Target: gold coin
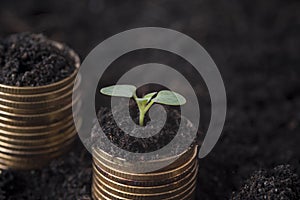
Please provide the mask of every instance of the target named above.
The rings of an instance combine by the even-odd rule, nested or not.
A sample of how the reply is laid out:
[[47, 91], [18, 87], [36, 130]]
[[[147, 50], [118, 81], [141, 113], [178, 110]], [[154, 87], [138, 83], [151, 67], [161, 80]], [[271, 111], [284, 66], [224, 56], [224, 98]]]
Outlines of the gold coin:
[[145, 174], [140, 174], [130, 173], [122, 171], [116, 169], [112, 169], [112, 167], [107, 165], [107, 163], [102, 162], [102, 157], [100, 161], [100, 157], [93, 156], [94, 161], [99, 168], [101, 168], [101, 170], [122, 178], [140, 181], [151, 179], [149, 180], [161, 180], [170, 178], [175, 176], [179, 173], [185, 170], [185, 168], [189, 165], [195, 160], [197, 153], [197, 148], [193, 147], [194, 153], [191, 157], [186, 163], [179, 167], [179, 168], [166, 171], [153, 173]]
[[[4, 105], [6, 109], [39, 109], [43, 108], [57, 104], [62, 104], [62, 100], [63, 102], [68, 99], [72, 100], [73, 87], [73, 83], [60, 90], [55, 91], [55, 92], [45, 94], [25, 95], [8, 95], [7, 99], [2, 96], [0, 91], [0, 104], [3, 108]], [[74, 87], [74, 91], [78, 91], [76, 92], [79, 93], [78, 89], [80, 82], [81, 78], [80, 77], [78, 83], [77, 81]]]
[[[66, 127], [65, 128], [53, 133], [52, 135], [46, 135], [45, 137], [39, 138], [34, 138], [30, 140], [28, 138], [22, 139], [16, 139], [0, 136], [0, 144], [3, 148], [7, 147], [9, 150], [9, 148], [21, 150], [22, 149], [28, 149], [32, 150], [43, 149], [49, 148], [55, 146], [65, 140], [66, 140], [71, 137], [74, 136], [72, 132], [75, 128], [74, 124], [70, 124], [70, 126]], [[81, 126], [81, 122], [78, 122], [78, 125]]]
[[[195, 199], [195, 194], [196, 184], [194, 188], [193, 186], [193, 189], [189, 191], [186, 195], [181, 198], [180, 196], [178, 199], [179, 200], [191, 200]], [[176, 200], [176, 199], [177, 198], [173, 199]]]
[[57, 118], [62, 115], [63, 115], [67, 112], [70, 113], [68, 112], [72, 111], [72, 106], [81, 106], [81, 104], [79, 101], [79, 97], [76, 98], [75, 101], [65, 105], [57, 110], [55, 110], [51, 112], [39, 114], [20, 114], [8, 112], [6, 112], [2, 110], [0, 110], [0, 117], [6, 118], [14, 120], [23, 121], [46, 121], [50, 118]]
[[0, 85], [0, 90], [2, 93], [14, 95], [30, 95], [46, 93], [52, 92], [60, 89], [73, 82], [78, 70], [76, 69], [71, 76], [68, 77], [58, 82], [53, 83], [48, 85], [32, 87], [28, 87], [26, 86], [22, 87], [16, 86], [12, 86], [1, 84]]
[[[148, 167], [152, 165], [156, 166], [159, 162], [160, 165], [169, 164], [166, 168], [161, 170], [165, 171], [165, 169], [173, 169], [181, 165], [189, 160], [191, 156], [193, 156], [194, 152], [194, 148], [197, 148], [197, 144], [190, 147], [190, 148], [178, 155], [166, 158], [148, 161], [147, 162], [141, 161], [141, 164], [145, 164]], [[123, 172], [124, 171], [126, 170], [124, 167], [125, 165], [127, 169], [134, 171], [137, 162], [133, 164], [129, 162], [128, 162], [122, 158], [117, 157], [113, 156], [108, 153], [97, 147], [93, 147], [92, 152], [93, 150], [93, 156], [97, 158], [104, 163], [112, 168], [117, 169], [117, 170], [121, 168]], [[178, 161], [179, 156], [181, 162], [178, 162]], [[132, 165], [132, 169], [128, 167]], [[176, 160], [177, 162], [173, 162]]]
[[[46, 132], [38, 133], [13, 133], [14, 135], [10, 135], [11, 133], [0, 131], [0, 140], [7, 143], [11, 144], [22, 145], [38, 145], [42, 144], [47, 143], [50, 141], [55, 140], [61, 137], [63, 137], [64, 133], [65, 132], [72, 127], [75, 128], [73, 119], [61, 127], [57, 129]], [[78, 126], [80, 127], [83, 121], [79, 118], [77, 122]], [[17, 137], [15, 134], [18, 134]]]
[[[17, 107], [21, 107], [19, 102], [14, 104], [18, 104], [17, 105], [16, 107], [12, 107], [14, 103], [13, 104], [6, 106], [8, 105], [2, 105], [0, 99], [0, 110], [3, 112], [18, 114], [41, 114], [51, 112], [63, 107], [65, 105], [69, 105], [72, 101], [72, 90], [67, 93], [57, 98], [45, 101], [43, 101], [35, 103], [28, 103], [24, 106], [27, 108], [15, 108]], [[77, 99], [81, 96], [79, 96], [75, 98]]]
[[[63, 145], [70, 140], [77, 134], [76, 129], [73, 129], [70, 133], [66, 133], [64, 139], [63, 139], [50, 148], [42, 149], [35, 149], [37, 150], [32, 149], [28, 150], [22, 149], [23, 150], [17, 149], [16, 149], [0, 146], [0, 152], [4, 153], [2, 154], [13, 155], [23, 155], [30, 156], [35, 155], [46, 154], [55, 151], [59, 150], [61, 147]], [[5, 158], [4, 156], [3, 158]]]
[[[74, 123], [73, 118], [66, 118], [66, 119], [60, 122], [59, 125], [60, 126], [52, 126], [52, 129], [40, 131], [39, 129], [32, 129], [32, 132], [29, 131], [31, 130], [30, 128], [28, 132], [11, 131], [1, 130], [0, 128], [0, 136], [3, 136], [2, 140], [9, 141], [15, 141], [34, 140], [46, 138], [48, 137], [56, 134], [70, 126], [74, 125]], [[76, 122], [79, 123], [80, 121]]]
[[92, 188], [92, 195], [95, 199], [99, 199], [108, 200], [106, 199], [115, 200], [122, 200], [139, 199], [144, 200], [151, 199], [170, 200], [191, 200], [193, 196], [195, 190], [196, 184], [196, 180], [194, 180], [194, 181], [185, 191], [181, 191], [179, 194], [172, 196], [168, 198], [161, 198], [163, 197], [153, 198], [154, 197], [147, 198], [138, 196], [134, 196], [134, 198], [125, 198], [111, 193], [102, 189], [101, 186], [97, 186], [93, 181]]
[[[43, 126], [43, 125], [55, 123], [59, 121], [64, 119], [69, 116], [73, 116], [72, 104], [70, 104], [56, 111], [46, 114], [29, 115], [27, 116], [25, 115], [21, 116], [23, 117], [19, 116], [17, 118], [16, 113], [14, 118], [8, 118], [6, 115], [5, 117], [0, 115], [0, 123], [3, 124], [13, 126], [23, 127], [34, 126]], [[80, 106], [81, 106], [81, 102], [74, 102], [76, 107], [75, 110], [79, 110]]]
[[107, 199], [113, 200], [104, 195], [99, 191], [95, 188], [94, 183], [92, 186], [92, 196], [94, 200], [109, 200]]
[[127, 192], [129, 191], [122, 190], [118, 187], [113, 187], [98, 179], [98, 180], [94, 178], [96, 185], [101, 186], [102, 190], [106, 191], [112, 194], [122, 197], [132, 199], [136, 197], [139, 197], [143, 199], [152, 199], [163, 198], [161, 199], [170, 198], [180, 194], [181, 192], [186, 190], [187, 189], [194, 183], [197, 176], [198, 167], [195, 171], [191, 172], [192, 176], [192, 177], [188, 179], [188, 181], [180, 185], [176, 188], [164, 190], [163, 192], [155, 192], [152, 187], [147, 187], [148, 191], [147, 193]]
[[182, 191], [181, 190], [179, 194], [172, 196], [171, 194], [170, 197], [163, 197], [159, 196], [155, 197], [146, 197], [142, 196], [142, 197], [137, 195], [130, 198], [128, 198], [121, 196], [116, 195], [106, 190], [101, 186], [99, 185], [93, 184], [92, 189], [93, 193], [97, 198], [102, 199], [102, 198], [106, 200], [108, 199], [113, 200], [130, 200], [134, 199], [147, 200], [157, 199], [164, 200], [184, 200], [186, 196], [187, 197], [188, 197], [193, 194], [196, 185], [196, 181], [194, 181], [186, 190]]
[[38, 120], [19, 120], [11, 119], [1, 116], [0, 117], [0, 122], [8, 125], [12, 125], [21, 127], [36, 126], [40, 126], [57, 122], [63, 119], [68, 116], [72, 115], [72, 111], [70, 109], [65, 112], [59, 113], [56, 114], [58, 115], [52, 115], [42, 118]]
[[[22, 94], [23, 95], [17, 94], [9, 94], [4, 92], [0, 90], [0, 99], [4, 99], [18, 102], [22, 104], [21, 102], [28, 102], [32, 103], [33, 102], [37, 102], [51, 99], [56, 98], [68, 92], [73, 90], [74, 82], [72, 82], [70, 83], [62, 88], [61, 88], [57, 90], [45, 93], [35, 94], [26, 94], [28, 95]], [[1, 101], [3, 105], [3, 103], [5, 101]], [[17, 106], [17, 104], [13, 104], [16, 106]]]
[[194, 143], [189, 149], [181, 154], [181, 157], [179, 154], [179, 158], [175, 161], [169, 165], [165, 167], [162, 169], [160, 170], [162, 171], [166, 171], [171, 170], [177, 168], [181, 166], [185, 163], [189, 161], [191, 157], [193, 157], [195, 153], [195, 151], [198, 152], [198, 145], [194, 145]]
[[125, 185], [140, 186], [145, 186], [143, 187], [151, 186], [155, 186], [163, 184], [166, 184], [178, 181], [179, 180], [188, 175], [193, 168], [194, 168], [196, 160], [185, 166], [178, 167], [177, 173], [173, 172], [174, 176], [168, 178], [162, 177], [161, 179], [157, 178], [154, 179], [150, 177], [146, 178], [141, 178], [137, 179], [137, 180], [132, 177], [133, 178], [128, 179], [114, 175], [115, 174], [109, 173], [104, 171], [94, 164], [93, 166], [94, 170], [94, 174], [95, 176], [99, 176], [99, 174], [102, 174], [110, 179], [114, 181]]
[[107, 191], [106, 191], [100, 186], [96, 184], [93, 184], [93, 188], [94, 188], [93, 190], [97, 195], [101, 197], [105, 197], [105, 199], [114, 200], [133, 200], [131, 199], [130, 199], [122, 197], [112, 194]]
[[97, 169], [103, 173], [104, 173], [109, 176], [114, 178], [115, 179], [134, 180], [143, 182], [147, 182], [149, 180], [159, 181], [160, 180], [166, 180], [173, 179], [179, 175], [186, 172], [188, 168], [189, 170], [193, 164], [194, 160], [192, 158], [191, 161], [182, 166], [175, 169], [164, 172], [158, 173], [149, 173], [146, 175], [140, 175], [142, 174], [135, 175], [123, 173], [123, 175], [121, 171], [110, 170], [109, 172], [109, 168], [105, 168], [104, 170], [103, 166], [99, 166], [97, 163]]
[[72, 130], [74, 130], [74, 126], [70, 126], [68, 129], [60, 131], [61, 132], [54, 135], [51, 136], [53, 137], [48, 137], [43, 139], [33, 140], [18, 140], [17, 142], [14, 140], [12, 140], [12, 142], [5, 141], [2, 140], [2, 136], [0, 136], [0, 149], [1, 147], [11, 149], [9, 148], [21, 150], [32, 149], [30, 150], [37, 149], [43, 149], [51, 147], [56, 145], [66, 138], [67, 137], [69, 137], [62, 132], [69, 132]]
[[47, 106], [46, 104], [44, 105], [40, 105], [30, 104], [31, 108], [25, 108], [27, 109], [20, 108], [22, 109], [3, 105], [0, 104], [0, 109], [2, 113], [5, 113], [5, 115], [10, 115], [11, 113], [16, 114], [22, 115], [27, 114], [41, 114], [48, 113], [52, 111], [57, 110], [61, 108], [65, 105], [67, 105], [71, 103], [72, 99], [70, 97], [72, 96], [68, 96], [68, 98], [63, 98], [58, 100], [60, 101], [54, 102], [54, 103]]
[[[66, 117], [66, 118], [54, 123], [48, 124], [39, 125], [35, 126], [19, 126], [11, 125], [3, 123], [0, 122], [0, 132], [3, 131], [7, 131], [11, 133], [13, 136], [13, 133], [24, 133], [24, 137], [27, 134], [34, 136], [33, 134], [38, 133], [42, 133], [53, 130], [58, 129], [65, 124], [65, 123], [70, 121], [73, 120], [73, 116], [71, 115], [70, 115]], [[23, 135], [14, 134], [17, 136], [21, 136]]]
[[190, 200], [193, 198], [190, 198], [194, 192], [195, 190], [196, 184], [196, 180], [194, 180], [194, 182], [184, 191], [182, 191], [178, 194], [169, 198], [165, 198], [164, 200]]
[[116, 188], [122, 191], [139, 194], [158, 193], [169, 191], [173, 189], [175, 189], [187, 183], [193, 177], [196, 170], [197, 165], [195, 164], [192, 169], [187, 175], [176, 181], [171, 181], [166, 184], [159, 182], [154, 186], [131, 186], [133, 185], [119, 183], [111, 179], [110, 179], [102, 174], [101, 173], [97, 175], [94, 172], [94, 179], [99, 183], [100, 181], [105, 185], [109, 186], [113, 188]]
[[[0, 91], [5, 93], [16, 94], [38, 94], [56, 90], [69, 83], [73, 81], [78, 71], [78, 69], [80, 65], [80, 60], [78, 56], [74, 51], [70, 49], [69, 52], [69, 56], [74, 60], [75, 64], [75, 69], [73, 73], [69, 76], [66, 78], [62, 80], [48, 85], [33, 87], [24, 87], [12, 86], [0, 84]], [[63, 49], [63, 45], [57, 42], [53, 41], [51, 41], [52, 44], [59, 49]]]
[[194, 175], [195, 175], [191, 185], [185, 190], [180, 192], [179, 194], [175, 195], [171, 198], [169, 199], [176, 200], [190, 199], [192, 199], [188, 197], [192, 197], [195, 190], [198, 176], [198, 170], [199, 166], [198, 165], [198, 161], [196, 164], [196, 170]]

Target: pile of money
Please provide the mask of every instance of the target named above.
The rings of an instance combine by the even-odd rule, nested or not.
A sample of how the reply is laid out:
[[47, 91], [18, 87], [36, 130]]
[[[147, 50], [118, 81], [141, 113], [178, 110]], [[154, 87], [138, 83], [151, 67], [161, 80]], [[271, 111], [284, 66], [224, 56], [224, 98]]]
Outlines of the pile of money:
[[[31, 87], [20, 87], [4, 85], [0, 84], [0, 169], [13, 169], [20, 170], [40, 168], [48, 163], [54, 158], [62, 154], [70, 148], [76, 134], [76, 130], [74, 124], [72, 112], [72, 105], [80, 106], [78, 102], [72, 102], [72, 96], [74, 81], [78, 71], [76, 69], [69, 77], [55, 83], [43, 86]], [[76, 68], [78, 70], [80, 63], [79, 58], [74, 51], [70, 50], [70, 56], [74, 59]], [[59, 48], [64, 48], [60, 43], [53, 42]], [[75, 87], [79, 85], [79, 81], [77, 81]]]
[[170, 165], [158, 171], [146, 173], [130, 173], [115, 167], [117, 165], [116, 158], [109, 159], [107, 153], [106, 155], [98, 148], [93, 148], [93, 172], [92, 195], [94, 199], [104, 200], [111, 199], [121, 199], [125, 200], [130, 199], [153, 200], [190, 200], [194, 199], [196, 182], [198, 171], [197, 150], [197, 146], [194, 146], [185, 152], [174, 162]]

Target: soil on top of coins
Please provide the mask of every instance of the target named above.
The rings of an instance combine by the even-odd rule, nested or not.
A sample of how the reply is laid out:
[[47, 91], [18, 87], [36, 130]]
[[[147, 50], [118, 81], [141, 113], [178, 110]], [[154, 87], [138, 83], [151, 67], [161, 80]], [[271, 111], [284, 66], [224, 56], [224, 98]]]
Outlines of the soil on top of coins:
[[[129, 104], [129, 115], [126, 117], [126, 112], [122, 112], [128, 108], [126, 105], [121, 103], [112, 110], [102, 106], [97, 113], [97, 117], [101, 128], [109, 140], [117, 146], [127, 151], [138, 153], [153, 152], [167, 145], [173, 140], [175, 136], [191, 140], [188, 141], [193, 141], [195, 137], [190, 133], [195, 133], [196, 131], [192, 123], [185, 118], [181, 116], [180, 111], [176, 106], [163, 106], [166, 112], [166, 122], [162, 119], [157, 120], [155, 123], [151, 123], [148, 111], [145, 117], [145, 123], [149, 128], [140, 130], [129, 124], [133, 121], [139, 128], [138, 122], [139, 120], [139, 112], [136, 103], [131, 99]], [[91, 142], [99, 144], [105, 148], [108, 145], [101, 145], [103, 139], [98, 130], [99, 126], [94, 126], [92, 133], [92, 140]], [[139, 131], [143, 131], [143, 134], [147, 134], [151, 137], [135, 137], [128, 134], [129, 133], [135, 133], [135, 135], [139, 135]], [[174, 152], [171, 152], [172, 155], [176, 155], [184, 150], [178, 146], [173, 148]], [[116, 119], [120, 122], [118, 123], [125, 125], [123, 130], [117, 125]], [[183, 132], [178, 134], [178, 129], [181, 124]], [[160, 130], [156, 133], [153, 133], [153, 130]], [[107, 151], [112, 151], [112, 149], [108, 147]], [[180, 139], [180, 141], [186, 142], [187, 140]]]
[[75, 63], [68, 53], [69, 52], [69, 48], [65, 46], [62, 50], [53, 45], [46, 37], [41, 34], [24, 33], [20, 33], [9, 36], [0, 42], [0, 84], [3, 84], [13, 86], [42, 86], [57, 82], [67, 77], [75, 71]]

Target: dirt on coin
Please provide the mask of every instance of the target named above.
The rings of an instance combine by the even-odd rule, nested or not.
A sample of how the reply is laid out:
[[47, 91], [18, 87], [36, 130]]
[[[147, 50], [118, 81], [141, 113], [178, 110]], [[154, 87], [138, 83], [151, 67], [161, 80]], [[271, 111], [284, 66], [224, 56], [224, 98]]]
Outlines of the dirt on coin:
[[75, 69], [74, 62], [68, 53], [69, 48], [65, 46], [62, 50], [55, 47], [43, 34], [21, 33], [19, 34], [15, 34], [8, 37], [1, 41], [0, 48], [0, 84], [15, 86], [38, 86], [47, 85], [62, 80], [72, 74]]

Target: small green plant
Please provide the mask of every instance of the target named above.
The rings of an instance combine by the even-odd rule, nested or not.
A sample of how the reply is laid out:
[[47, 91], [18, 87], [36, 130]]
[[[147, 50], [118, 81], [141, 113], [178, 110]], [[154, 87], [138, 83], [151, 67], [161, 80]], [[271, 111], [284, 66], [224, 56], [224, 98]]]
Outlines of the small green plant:
[[137, 97], [136, 92], [136, 87], [132, 85], [115, 85], [107, 87], [101, 89], [100, 92], [105, 95], [121, 97], [133, 98], [136, 102], [139, 110], [139, 123], [142, 127], [144, 125], [144, 121], [145, 115], [150, 108], [154, 103], [176, 106], [182, 105], [186, 103], [186, 99], [181, 95], [175, 92], [168, 90], [162, 90], [158, 92], [152, 92], [145, 95], [141, 98]]

